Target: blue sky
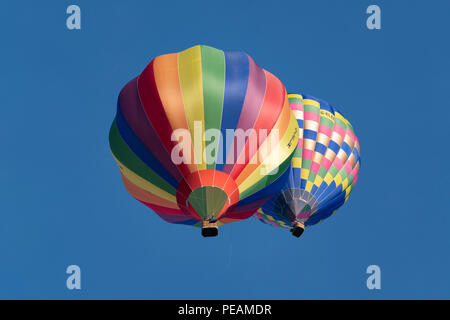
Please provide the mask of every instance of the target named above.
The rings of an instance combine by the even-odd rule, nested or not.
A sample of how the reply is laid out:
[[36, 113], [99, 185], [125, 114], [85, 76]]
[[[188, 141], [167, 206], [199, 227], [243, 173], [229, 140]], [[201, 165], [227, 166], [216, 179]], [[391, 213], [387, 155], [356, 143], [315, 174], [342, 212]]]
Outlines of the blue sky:
[[[111, 1], [6, 1], [0, 12], [1, 67], [0, 90], [2, 123], [0, 130], [2, 150], [0, 160], [0, 298], [71, 299], [411, 299], [450, 298], [450, 212], [447, 161], [450, 155], [448, 147], [450, 110], [448, 101], [450, 61], [447, 22], [450, 3], [442, 1], [165, 1]], [[157, 55], [183, 50], [197, 44], [204, 44], [225, 50], [244, 50], [259, 64], [281, 79], [290, 93], [303, 92], [319, 97], [338, 107], [353, 125], [361, 145], [362, 166], [357, 184], [348, 202], [330, 219], [307, 230], [300, 239], [293, 238], [289, 232], [264, 225], [253, 219], [224, 226], [218, 238], [204, 239], [196, 228], [165, 223], [125, 192], [108, 144], [108, 130], [115, 113], [116, 100], [121, 87], [136, 75]], [[381, 6], [382, 30], [367, 30], [365, 9], [372, 4]], [[82, 290], [66, 289], [66, 266], [78, 264], [82, 272]], [[71, 3], [81, 6], [82, 30], [66, 29], [66, 9]], [[381, 290], [367, 290], [366, 269], [371, 263], [381, 267]], [[203, 283], [216, 283], [207, 290]]]

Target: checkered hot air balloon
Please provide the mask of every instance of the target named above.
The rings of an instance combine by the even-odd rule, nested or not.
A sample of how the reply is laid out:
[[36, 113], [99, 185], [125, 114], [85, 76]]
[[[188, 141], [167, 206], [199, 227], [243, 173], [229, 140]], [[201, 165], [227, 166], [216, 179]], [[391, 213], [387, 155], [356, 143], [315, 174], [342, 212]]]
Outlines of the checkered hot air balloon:
[[273, 226], [290, 229], [294, 236], [299, 237], [306, 227], [316, 224], [332, 215], [348, 198], [356, 182], [360, 166], [360, 148], [358, 140], [351, 125], [336, 108], [324, 101], [307, 95], [289, 94], [289, 102], [290, 106], [296, 116], [300, 132], [298, 144], [292, 159], [287, 182], [278, 193], [264, 204], [255, 215], [257, 219]]
[[109, 142], [114, 157], [119, 167], [124, 186], [133, 197], [147, 206], [168, 222], [202, 227], [202, 235], [207, 236], [217, 235], [219, 225], [248, 218], [284, 184], [298, 137], [298, 126], [294, 115], [290, 108], [285, 88], [279, 79], [259, 66], [245, 53], [223, 51], [206, 46], [196, 46], [181, 52], [162, 55], [155, 58], [138, 77], [130, 81], [122, 90], [119, 96], [116, 116], [110, 129]]

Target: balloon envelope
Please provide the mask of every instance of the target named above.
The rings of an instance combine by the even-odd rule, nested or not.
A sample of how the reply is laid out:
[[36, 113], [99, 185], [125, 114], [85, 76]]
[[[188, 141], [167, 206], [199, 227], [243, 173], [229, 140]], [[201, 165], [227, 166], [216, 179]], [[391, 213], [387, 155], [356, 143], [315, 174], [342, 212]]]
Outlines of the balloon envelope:
[[278, 190], [287, 178], [287, 172], [298, 136], [298, 126], [294, 115], [289, 106], [286, 91], [281, 81], [267, 71], [261, 68], [245, 53], [223, 51], [206, 46], [195, 46], [184, 51], [156, 57], [137, 78], [130, 81], [122, 90], [119, 96], [116, 116], [111, 126], [109, 139], [112, 152], [119, 167], [124, 185], [131, 195], [157, 213], [160, 217], [169, 222], [200, 226], [206, 221], [222, 224], [245, 219], [252, 216], [259, 207]]
[[307, 227], [318, 223], [333, 214], [348, 198], [356, 182], [360, 166], [360, 149], [358, 140], [349, 121], [345, 119], [338, 110], [323, 100], [307, 95], [289, 94], [289, 100], [290, 106], [297, 119], [300, 132], [298, 144], [292, 159], [287, 182], [278, 193], [264, 204], [254, 216], [261, 221], [277, 227], [292, 228], [298, 223]]

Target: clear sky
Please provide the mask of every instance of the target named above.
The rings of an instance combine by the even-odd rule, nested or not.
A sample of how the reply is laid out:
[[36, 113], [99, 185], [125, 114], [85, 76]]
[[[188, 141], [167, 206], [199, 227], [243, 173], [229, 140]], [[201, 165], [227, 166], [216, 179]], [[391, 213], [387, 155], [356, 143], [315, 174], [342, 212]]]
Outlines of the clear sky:
[[[450, 110], [449, 102], [450, 45], [448, 40], [450, 3], [446, 1], [331, 1], [117, 1], [9, 1], [4, 2], [0, 11], [0, 99], [1, 103], [0, 210], [0, 298], [75, 299], [383, 299], [450, 298], [450, 207], [449, 172], [446, 167], [450, 154], [448, 146]], [[307, 230], [299, 240], [285, 230], [272, 228], [253, 219], [224, 226], [217, 238], [202, 238], [198, 228], [166, 223], [128, 194], [122, 184], [117, 166], [109, 150], [108, 135], [120, 89], [157, 55], [180, 51], [197, 44], [206, 44], [220, 49], [246, 51], [259, 65], [281, 78], [289, 93], [303, 92], [319, 97], [336, 106], [353, 125], [361, 145], [362, 164], [357, 184], [347, 203], [330, 219]], [[70, 291], [66, 287], [66, 267], [72, 264], [80, 265], [83, 289]], [[381, 30], [367, 30], [365, 9], [373, 3], [381, 7]], [[373, 264], [381, 267], [381, 290], [368, 290], [366, 286], [366, 267]], [[81, 30], [67, 30], [66, 9], [72, 3], [81, 7]]]

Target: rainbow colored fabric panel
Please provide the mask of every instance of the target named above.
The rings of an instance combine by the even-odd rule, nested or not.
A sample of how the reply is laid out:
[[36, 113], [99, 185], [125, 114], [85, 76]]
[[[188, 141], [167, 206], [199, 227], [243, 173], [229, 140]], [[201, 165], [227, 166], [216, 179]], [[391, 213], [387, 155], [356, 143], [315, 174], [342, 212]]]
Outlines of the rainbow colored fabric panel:
[[258, 220], [277, 227], [291, 228], [296, 221], [300, 222], [307, 226], [316, 224], [333, 214], [348, 198], [356, 182], [360, 166], [360, 148], [358, 140], [350, 123], [338, 110], [323, 100], [307, 95], [289, 94], [289, 102], [290, 106], [296, 117], [299, 128], [299, 139], [289, 170], [289, 178], [278, 194], [269, 200], [260, 208], [255, 216]]
[[224, 51], [206, 46], [196, 46], [181, 52], [162, 55], [154, 58], [141, 74], [125, 85], [119, 95], [116, 115], [110, 130], [109, 140], [112, 153], [119, 167], [125, 188], [135, 198], [150, 208], [168, 222], [199, 226], [203, 220], [216, 220], [221, 224], [245, 219], [253, 215], [256, 210], [283, 186], [289, 175], [288, 171], [299, 134], [297, 120], [290, 108], [285, 88], [279, 79], [256, 64], [254, 60], [245, 53]]

